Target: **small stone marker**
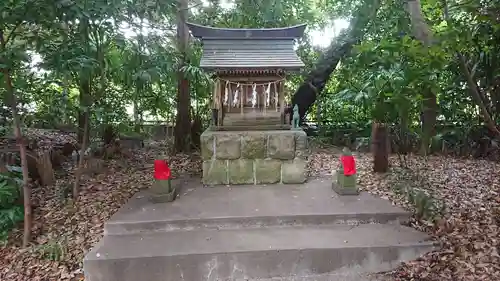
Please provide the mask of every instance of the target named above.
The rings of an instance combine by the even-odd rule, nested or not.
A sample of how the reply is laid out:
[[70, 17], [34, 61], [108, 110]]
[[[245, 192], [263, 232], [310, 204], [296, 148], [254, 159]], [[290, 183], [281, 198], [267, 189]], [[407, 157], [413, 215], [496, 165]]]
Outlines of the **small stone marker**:
[[171, 172], [167, 162], [164, 160], [154, 160], [154, 175], [155, 181], [154, 186], [155, 184], [156, 190], [150, 200], [154, 203], [162, 203], [171, 202], [175, 200], [177, 195], [177, 189], [174, 187], [172, 187], [171, 178]]
[[334, 173], [332, 181], [332, 189], [340, 195], [358, 195], [359, 191], [356, 185], [356, 169], [354, 156], [353, 156], [351, 151], [347, 148], [343, 148], [340, 164], [340, 168]]
[[301, 128], [299, 126], [300, 115], [299, 113], [298, 106], [296, 103], [295, 106], [293, 108], [293, 114], [292, 125], [291, 130], [300, 130]]

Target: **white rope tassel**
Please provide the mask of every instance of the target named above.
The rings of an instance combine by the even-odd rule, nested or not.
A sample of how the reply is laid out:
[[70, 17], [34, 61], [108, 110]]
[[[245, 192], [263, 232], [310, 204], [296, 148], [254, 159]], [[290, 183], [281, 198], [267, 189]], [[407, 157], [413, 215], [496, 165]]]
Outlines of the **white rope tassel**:
[[270, 103], [270, 92], [271, 84], [270, 82], [267, 86], [266, 93], [266, 106], [269, 107]]
[[225, 89], [225, 93], [224, 104], [226, 105], [228, 104], [229, 88], [229, 84], [227, 80], [226, 82]]
[[255, 85], [260, 86], [265, 86], [269, 84], [270, 83], [275, 83], [284, 82], [285, 80], [285, 78], [280, 78], [276, 80], [262, 83], [256, 83], [254, 82], [246, 83], [235, 81], [234, 81], [227, 79], [217, 78], [221, 81], [223, 81], [230, 84], [235, 84], [233, 85], [239, 84], [245, 86], [251, 86]]
[[255, 106], [257, 102], [257, 97], [256, 86], [257, 86], [256, 84], [252, 84], [252, 108], [255, 108]]
[[238, 83], [236, 87], [236, 89], [234, 93], [233, 105], [231, 106], [236, 107], [240, 107], [237, 105], [239, 105], [238, 101], [240, 92], [240, 84]]

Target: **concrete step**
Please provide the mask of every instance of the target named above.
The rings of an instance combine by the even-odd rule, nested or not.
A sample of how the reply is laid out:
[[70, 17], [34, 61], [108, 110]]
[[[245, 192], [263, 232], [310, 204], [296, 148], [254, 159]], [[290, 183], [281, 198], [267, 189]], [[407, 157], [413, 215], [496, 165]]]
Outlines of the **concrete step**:
[[199, 188], [199, 183], [193, 182], [186, 182], [182, 184], [183, 188], [180, 198], [171, 203], [157, 204], [152, 204], [149, 199], [156, 190], [147, 190], [136, 195], [111, 218], [105, 225], [105, 235], [119, 235], [146, 232], [209, 229], [224, 229], [280, 226], [321, 225], [343, 224], [354, 225], [365, 223], [383, 223], [408, 221], [410, 214], [406, 211], [392, 205], [389, 201], [378, 198], [364, 192], [357, 196], [338, 196], [332, 191], [329, 179], [313, 179], [304, 184], [296, 185], [241, 186], [233, 187], [220, 186], [209, 188]]
[[397, 281], [389, 276], [385, 276], [384, 274], [376, 274], [364, 273], [362, 268], [352, 267], [344, 272], [340, 272], [332, 274], [322, 274], [306, 275], [298, 276], [296, 275], [280, 277], [270, 278], [248, 279], [236, 279], [233, 281]]
[[347, 271], [352, 273], [352, 268], [357, 273], [385, 271], [397, 266], [400, 262], [412, 260], [433, 249], [433, 243], [428, 241], [428, 236], [413, 229], [395, 224], [365, 224], [356, 226], [343, 225], [327, 226], [305, 226], [250, 228], [217, 230], [176, 231], [146, 234], [106, 236], [85, 258], [84, 267], [87, 281], [136, 281], [140, 280], [155, 281], [184, 280], [188, 281], [237, 280], [294, 276], [307, 276], [317, 274], [333, 274]]
[[227, 217], [172, 220], [150, 220], [126, 222], [119, 222], [111, 221], [105, 224], [105, 235], [125, 235], [146, 233], [190, 230], [203, 229], [213, 229], [218, 230], [227, 229], [250, 228], [281, 226], [298, 226], [331, 225], [344, 224], [353, 226], [361, 224], [375, 223], [384, 224], [399, 223], [408, 220], [409, 213], [367, 213], [349, 214], [345, 213], [331, 214], [316, 214], [294, 215], [272, 216]]

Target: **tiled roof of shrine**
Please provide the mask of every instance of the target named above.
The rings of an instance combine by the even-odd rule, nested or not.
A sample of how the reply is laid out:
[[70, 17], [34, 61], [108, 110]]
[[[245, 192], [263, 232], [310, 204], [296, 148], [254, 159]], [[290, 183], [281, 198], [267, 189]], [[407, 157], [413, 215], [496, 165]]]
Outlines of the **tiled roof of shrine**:
[[215, 71], [228, 70], [251, 70], [260, 69], [290, 71], [298, 71], [305, 65], [297, 55], [294, 49], [295, 39], [302, 37], [305, 29], [306, 25], [300, 25], [291, 27], [283, 28], [249, 29], [219, 28], [209, 27], [188, 23], [188, 26], [193, 36], [201, 39], [203, 44], [203, 53], [200, 64], [203, 69]]

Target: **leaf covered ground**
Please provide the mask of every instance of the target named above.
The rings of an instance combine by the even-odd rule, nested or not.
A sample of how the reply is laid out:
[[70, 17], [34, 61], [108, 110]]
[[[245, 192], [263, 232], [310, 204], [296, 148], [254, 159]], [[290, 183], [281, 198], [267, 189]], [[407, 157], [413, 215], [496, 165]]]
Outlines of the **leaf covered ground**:
[[[413, 176], [401, 177], [399, 172], [382, 175], [372, 173], [372, 156], [368, 154], [358, 154], [357, 159], [359, 178], [362, 189], [375, 194], [396, 204], [414, 210], [414, 205], [408, 202], [408, 197], [402, 196], [395, 188], [399, 185], [414, 186], [435, 198], [436, 203], [444, 204], [445, 208], [444, 213], [434, 222], [422, 219], [413, 219], [411, 226], [429, 233], [443, 244], [442, 250], [430, 253], [418, 260], [407, 263], [389, 274], [396, 280], [424, 280], [449, 281], [467, 280], [496, 281], [500, 280], [500, 176], [500, 164], [484, 160], [472, 159], [460, 159], [442, 156], [419, 157], [415, 156], [408, 157], [405, 171]], [[339, 161], [335, 154], [324, 149], [314, 154], [310, 162], [311, 175], [329, 174]], [[393, 155], [390, 159], [393, 171], [399, 171], [399, 157]]]
[[[26, 250], [19, 249], [21, 230], [14, 231], [9, 243], [0, 248], [0, 280], [18, 281], [55, 280], [82, 280], [82, 261], [84, 254], [102, 237], [103, 223], [133, 194], [141, 189], [148, 188], [152, 180], [152, 160], [160, 158], [168, 159], [176, 176], [184, 175], [199, 176], [201, 169], [201, 162], [198, 154], [170, 156], [166, 155], [168, 144], [159, 142], [147, 144], [144, 149], [135, 151], [128, 158], [108, 161], [105, 171], [95, 178], [85, 177], [80, 199], [75, 205], [61, 203], [56, 194], [56, 189], [72, 183], [72, 176], [60, 177], [55, 187], [35, 189], [34, 239], [33, 246]], [[443, 244], [442, 250], [427, 255], [418, 260], [404, 264], [396, 270], [387, 274], [387, 280], [422, 280], [451, 281], [468, 280], [495, 281], [500, 280], [499, 232], [500, 218], [500, 165], [493, 162], [436, 156], [426, 158], [413, 156], [408, 159], [409, 174], [416, 174], [419, 179], [418, 186], [446, 206], [444, 214], [433, 223], [420, 219], [411, 221], [413, 227], [430, 233]], [[398, 186], [398, 180], [406, 180], [395, 173], [384, 175], [373, 175], [371, 171], [371, 154], [359, 154], [357, 158], [360, 182], [364, 189], [408, 208], [415, 207], [393, 187]], [[324, 148], [315, 150], [310, 159], [309, 169], [312, 176], [331, 173], [338, 163], [338, 150]], [[398, 164], [398, 157], [390, 157], [395, 171]]]

